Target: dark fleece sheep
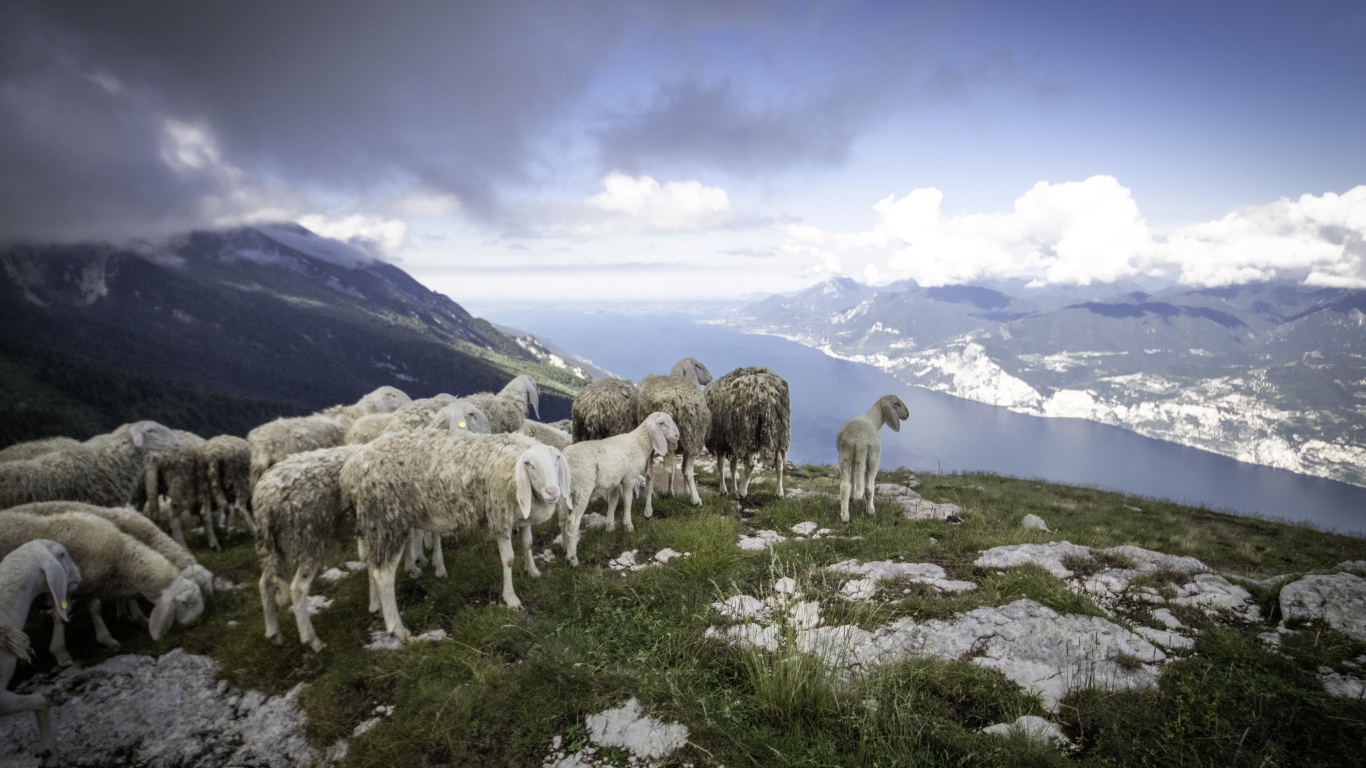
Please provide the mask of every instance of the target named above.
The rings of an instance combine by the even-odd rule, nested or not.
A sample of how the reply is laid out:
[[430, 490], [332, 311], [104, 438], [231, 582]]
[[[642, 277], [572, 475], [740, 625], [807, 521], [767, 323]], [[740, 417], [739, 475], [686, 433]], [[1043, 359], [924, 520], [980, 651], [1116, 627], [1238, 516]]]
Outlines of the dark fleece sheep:
[[[725, 462], [728, 457], [737, 497], [747, 497], [748, 483], [758, 457], [770, 463], [777, 471], [777, 495], [783, 496], [783, 483], [786, 455], [791, 439], [791, 408], [788, 384], [782, 377], [766, 367], [745, 367], [731, 371], [709, 385], [705, 391], [705, 398], [711, 413], [711, 430], [706, 442], [707, 449], [716, 457], [721, 493], [726, 494]], [[743, 481], [737, 471], [737, 461], [743, 469]]]
[[571, 434], [574, 441], [597, 440], [631, 432], [640, 423], [637, 413], [639, 391], [633, 383], [619, 378], [612, 378], [592, 382], [584, 387], [574, 398], [572, 406], [572, 425]]
[[[680, 433], [678, 448], [683, 457], [683, 469], [685, 488], [690, 492], [692, 505], [701, 505], [701, 500], [697, 490], [693, 466], [696, 457], [702, 454], [711, 424], [711, 416], [703, 393], [692, 376], [665, 376], [647, 375], [641, 382], [637, 410], [638, 422], [643, 421], [650, 413], [661, 411], [672, 417]], [[652, 516], [653, 482], [648, 484], [644, 514], [647, 518]], [[665, 462], [669, 465], [672, 489], [672, 459]]]

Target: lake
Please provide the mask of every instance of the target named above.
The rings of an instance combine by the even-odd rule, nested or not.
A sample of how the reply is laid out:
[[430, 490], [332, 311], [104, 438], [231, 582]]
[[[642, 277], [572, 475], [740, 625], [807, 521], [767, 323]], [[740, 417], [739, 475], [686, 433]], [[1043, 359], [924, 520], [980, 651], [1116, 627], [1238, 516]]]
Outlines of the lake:
[[1325, 529], [1366, 536], [1366, 488], [1237, 461], [1224, 456], [1142, 436], [1122, 429], [1083, 420], [1034, 417], [908, 385], [872, 366], [835, 359], [799, 344], [775, 337], [742, 334], [720, 326], [700, 323], [698, 316], [678, 314], [634, 314], [522, 307], [483, 312], [487, 319], [535, 333], [619, 375], [637, 381], [646, 373], [666, 373], [680, 357], [697, 357], [717, 376], [743, 365], [763, 365], [774, 370], [789, 381], [792, 403], [792, 444], [788, 456], [795, 463], [826, 464], [836, 462], [835, 434], [847, 418], [865, 411], [883, 394], [898, 393], [912, 414], [899, 433], [882, 430], [882, 467], [937, 472], [979, 471], [1103, 488], [1234, 512], [1307, 523]]

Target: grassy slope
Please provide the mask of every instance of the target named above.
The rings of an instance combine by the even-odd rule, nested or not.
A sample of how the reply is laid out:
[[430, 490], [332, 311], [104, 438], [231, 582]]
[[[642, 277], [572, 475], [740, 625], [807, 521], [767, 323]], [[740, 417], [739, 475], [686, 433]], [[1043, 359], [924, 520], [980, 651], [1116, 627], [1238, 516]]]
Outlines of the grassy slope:
[[[1099, 613], [1039, 568], [984, 572], [971, 566], [979, 551], [995, 545], [1065, 539], [1088, 546], [1127, 543], [1201, 559], [1220, 570], [1254, 576], [1328, 569], [1341, 560], [1366, 558], [1366, 540], [1094, 490], [978, 474], [922, 477], [925, 498], [962, 505], [964, 525], [856, 516], [846, 532], [865, 538], [782, 543], [771, 552], [743, 553], [735, 547], [736, 534], [747, 527], [782, 530], [808, 519], [839, 529], [836, 503], [825, 499], [775, 500], [767, 483], [758, 484], [757, 507], [737, 517], [734, 503], [709, 495], [700, 509], [660, 498], [655, 520], [638, 520], [636, 533], [586, 532], [578, 570], [557, 559], [536, 582], [517, 572], [517, 589], [528, 610], [520, 614], [501, 607], [496, 549], [483, 538], [447, 543], [448, 579], [400, 579], [399, 601], [410, 629], [445, 628], [451, 640], [376, 654], [361, 649], [372, 626], [362, 574], [314, 589], [337, 602], [314, 620], [327, 649], [316, 655], [300, 649], [288, 613], [281, 614], [287, 645], [276, 648], [263, 639], [252, 546], [241, 538], [226, 552], [201, 554], [207, 566], [245, 587], [218, 597], [202, 621], [157, 645], [127, 626], [114, 629], [132, 651], [160, 653], [178, 645], [219, 659], [224, 674], [239, 685], [279, 693], [303, 681], [312, 735], [321, 746], [346, 736], [380, 704], [395, 704], [394, 716], [352, 742], [347, 765], [538, 766], [554, 734], [581, 746], [584, 717], [637, 695], [655, 714], [690, 727], [690, 743], [670, 764], [843, 766], [962, 765], [1361, 765], [1366, 737], [1366, 703], [1328, 698], [1314, 676], [1320, 664], [1340, 665], [1366, 649], [1322, 626], [1287, 640], [1288, 659], [1268, 650], [1255, 638], [1266, 626], [1219, 628], [1195, 613], [1176, 611], [1183, 621], [1203, 629], [1195, 653], [1167, 664], [1159, 690], [1073, 694], [1054, 717], [1083, 748], [1070, 758], [1044, 748], [974, 733], [981, 727], [1025, 714], [1048, 714], [1013, 684], [964, 660], [910, 662], [840, 685], [808, 661], [733, 649], [703, 640], [703, 631], [716, 620], [710, 602], [736, 593], [760, 594], [776, 575], [795, 575], [808, 595], [821, 598], [827, 622], [875, 626], [902, 615], [928, 619], [1029, 597], [1066, 612]], [[840, 584], [816, 570], [845, 558], [884, 559], [900, 555], [908, 561], [939, 563], [952, 578], [976, 580], [979, 589], [953, 598], [917, 591], [875, 606], [845, 606], [834, 595]], [[625, 577], [606, 568], [607, 561], [627, 548], [648, 555], [669, 546], [692, 556]], [[68, 637], [77, 656], [92, 662], [107, 654], [94, 645], [83, 612]], [[831, 468], [804, 467], [793, 473], [800, 488], [831, 490]], [[1017, 523], [1028, 512], [1044, 516], [1055, 533], [1022, 530]], [[1277, 621], [1275, 589], [1258, 593], [1265, 614]], [[354, 558], [354, 549], [338, 541], [331, 550], [331, 564]], [[30, 623], [35, 647], [46, 647], [46, 628]], [[537, 549], [550, 546], [554, 525], [538, 531]]]

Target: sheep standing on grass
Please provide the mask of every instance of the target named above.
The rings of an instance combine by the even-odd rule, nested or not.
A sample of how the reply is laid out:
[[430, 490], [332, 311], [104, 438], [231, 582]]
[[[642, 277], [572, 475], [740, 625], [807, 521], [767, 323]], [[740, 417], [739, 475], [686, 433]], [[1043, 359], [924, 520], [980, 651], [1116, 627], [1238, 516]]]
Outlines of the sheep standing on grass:
[[485, 392], [468, 395], [464, 399], [477, 407], [487, 415], [493, 433], [515, 433], [520, 429], [525, 419], [529, 407], [539, 419], [539, 397], [536, 383], [530, 376], [520, 375], [511, 380], [497, 395]]
[[[503, 599], [510, 608], [521, 607], [512, 585], [511, 570], [514, 559], [511, 536], [516, 524], [549, 519], [570, 485], [569, 468], [561, 452], [517, 434], [471, 435], [427, 431], [388, 434], [376, 440], [346, 462], [341, 473], [342, 502], [356, 509], [358, 533], [367, 563], [378, 590], [387, 631], [401, 639], [409, 637], [399, 615], [394, 591], [396, 571], [413, 528], [441, 534], [487, 529], [497, 542], [503, 567]], [[531, 530], [527, 526], [522, 533], [528, 572], [537, 574], [531, 551]]]
[[894, 431], [899, 431], [901, 421], [909, 417], [908, 408], [898, 396], [889, 394], [882, 397], [865, 413], [849, 419], [839, 430], [837, 440], [840, 470], [840, 502], [841, 520], [847, 523], [850, 519], [849, 505], [851, 496], [866, 498], [867, 515], [875, 515], [874, 499], [877, 473], [880, 465], [881, 444], [878, 430], [886, 423]]
[[[0, 555], [7, 554], [33, 539], [49, 539], [63, 544], [82, 572], [82, 581], [74, 596], [88, 598], [88, 605], [98, 642], [111, 648], [121, 647], [107, 629], [100, 612], [101, 599], [115, 599], [137, 595], [155, 603], [148, 626], [152, 639], [159, 640], [176, 622], [187, 625], [199, 617], [205, 607], [202, 592], [196, 584], [185, 577], [162, 555], [121, 531], [108, 520], [81, 511], [39, 516], [7, 510], [0, 513]], [[65, 646], [64, 622], [54, 616], [53, 635], [50, 650], [64, 667], [74, 663]]]
[[34, 711], [39, 732], [37, 756], [41, 766], [58, 766], [55, 741], [49, 718], [50, 701], [40, 694], [18, 695], [8, 691], [7, 687], [19, 660], [31, 661], [30, 641], [23, 631], [33, 600], [45, 591], [49, 596], [54, 614], [61, 621], [67, 620], [68, 591], [73, 591], [80, 585], [81, 573], [63, 545], [55, 541], [39, 539], [28, 542], [16, 548], [0, 561], [0, 717], [27, 711]]
[[[185, 515], [198, 514], [202, 520], [209, 548], [221, 549], [214, 530], [211, 503], [205, 481], [203, 451], [206, 441], [196, 434], [182, 430], [174, 430], [180, 442], [174, 450], [155, 453], [149, 456], [144, 474], [143, 502], [143, 515], [167, 527], [177, 542], [186, 547], [183, 524]], [[166, 504], [161, 503], [164, 495]]]
[[577, 442], [564, 449], [573, 482], [570, 498], [572, 509], [567, 520], [563, 508], [560, 513], [560, 523], [567, 560], [571, 566], [578, 566], [577, 550], [581, 521], [594, 491], [606, 492], [608, 496], [607, 530], [615, 529], [615, 509], [618, 497], [624, 501], [623, 522], [626, 532], [634, 531], [631, 512], [636, 481], [652, 460], [654, 455], [664, 456], [676, 447], [679, 439], [678, 427], [667, 413], [655, 412], [648, 415], [633, 432], [602, 439]]
[[[667, 376], [648, 375], [641, 381], [637, 409], [638, 423], [651, 413], [661, 410], [672, 417], [680, 433], [678, 448], [682, 452], [685, 489], [691, 494], [691, 504], [701, 505], [694, 474], [694, 461], [703, 451], [711, 423], [711, 416], [699, 383], [704, 380], [710, 383], [711, 377], [704, 366], [691, 358], [685, 358], [673, 367], [678, 373]], [[644, 513], [647, 518], [652, 516], [653, 482], [647, 482], [646, 504]], [[665, 460], [669, 476], [669, 492], [673, 493], [673, 452]]]
[[592, 382], [583, 388], [575, 397], [572, 404], [572, 427], [571, 434], [574, 442], [601, 439], [630, 432], [640, 423], [637, 413], [638, 389], [632, 382], [616, 377]]
[[130, 502], [135, 488], [142, 479], [149, 453], [174, 449], [180, 439], [167, 427], [152, 421], [141, 421], [121, 426], [111, 433], [27, 459], [0, 463], [0, 509], [33, 501], [64, 500], [82, 501], [101, 506], [123, 506]]
[[721, 493], [726, 495], [725, 464], [728, 457], [736, 497], [747, 497], [749, 481], [754, 469], [756, 457], [771, 461], [777, 473], [777, 496], [784, 496], [783, 484], [786, 455], [791, 439], [791, 404], [788, 384], [782, 377], [766, 367], [743, 367], [727, 373], [706, 388], [705, 397], [711, 416], [711, 428], [706, 443], [708, 449], [716, 458]]
[[255, 428], [246, 436], [251, 448], [251, 471], [249, 482], [252, 487], [271, 465], [294, 453], [342, 445], [347, 431], [356, 420], [368, 414], [390, 413], [412, 400], [405, 393], [391, 386], [382, 386], [362, 397], [355, 404], [335, 406], [308, 416], [277, 419]]
[[242, 520], [250, 533], [254, 536], [255, 528], [250, 509], [251, 488], [250, 483], [250, 447], [245, 439], [229, 435], [219, 435], [206, 441], [201, 451], [204, 473], [204, 483], [213, 511], [223, 513], [226, 534], [231, 536], [234, 517]]

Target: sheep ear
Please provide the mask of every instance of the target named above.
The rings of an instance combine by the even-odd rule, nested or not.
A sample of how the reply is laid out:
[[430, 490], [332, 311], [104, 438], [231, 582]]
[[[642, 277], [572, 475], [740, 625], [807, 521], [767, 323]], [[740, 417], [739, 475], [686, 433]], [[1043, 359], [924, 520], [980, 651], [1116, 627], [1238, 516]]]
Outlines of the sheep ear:
[[668, 446], [668, 442], [665, 436], [663, 426], [654, 420], [647, 423], [647, 432], [649, 436], [653, 450], [657, 455], [664, 456], [669, 453]]
[[148, 626], [150, 635], [154, 641], [160, 640], [170, 629], [174, 621], [175, 615], [174, 599], [169, 588], [161, 593], [149, 618]]
[[885, 401], [881, 404], [881, 408], [885, 423], [894, 431], [899, 432], [901, 420], [894, 405], [890, 401]]
[[570, 468], [566, 458], [561, 454], [557, 454], [556, 459], [556, 466], [557, 480], [563, 496], [565, 499], [569, 499], [570, 494], [572, 487], [572, 480]]
[[52, 552], [44, 548], [43, 552], [47, 555], [41, 559], [40, 568], [46, 578], [47, 585], [51, 596], [53, 608], [64, 622], [68, 620], [67, 610], [68, 606], [67, 596], [68, 584], [68, 577], [65, 568]]
[[517, 499], [523, 520], [530, 518], [533, 494], [530, 475], [528, 470], [529, 458], [519, 457], [514, 470]]
[[141, 447], [144, 445], [145, 433], [144, 429], [139, 426], [134, 426], [131, 430], [133, 443], [135, 447]]
[[530, 377], [526, 377], [525, 383], [528, 401], [537, 419], [539, 420], [539, 397], [537, 388], [535, 382]]

